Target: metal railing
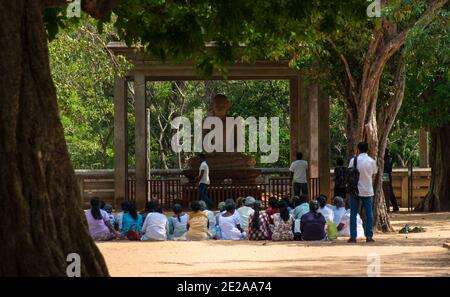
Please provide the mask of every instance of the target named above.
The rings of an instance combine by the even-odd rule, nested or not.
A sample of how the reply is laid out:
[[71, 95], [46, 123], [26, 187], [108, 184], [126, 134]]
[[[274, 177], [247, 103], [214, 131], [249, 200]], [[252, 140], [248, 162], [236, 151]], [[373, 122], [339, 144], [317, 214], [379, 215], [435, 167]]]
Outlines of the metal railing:
[[[252, 196], [262, 200], [264, 206], [266, 207], [268, 198], [273, 197], [280, 199], [286, 197], [291, 197], [292, 193], [292, 189], [291, 182], [289, 177], [271, 177], [266, 183], [230, 184], [225, 183], [221, 184], [212, 184], [208, 186], [208, 194], [213, 203], [214, 207], [217, 207], [218, 203], [228, 198], [236, 199], [240, 197]], [[170, 209], [174, 204], [179, 203], [184, 207], [189, 207], [190, 203], [198, 199], [198, 187], [196, 184], [182, 183], [181, 179], [173, 178], [168, 179], [153, 179], [147, 180], [147, 200], [156, 200], [166, 209]], [[311, 178], [309, 184], [309, 199], [312, 199], [320, 194], [319, 187], [319, 178]], [[128, 179], [128, 197], [130, 201], [135, 201], [135, 186], [136, 182], [134, 178]]]

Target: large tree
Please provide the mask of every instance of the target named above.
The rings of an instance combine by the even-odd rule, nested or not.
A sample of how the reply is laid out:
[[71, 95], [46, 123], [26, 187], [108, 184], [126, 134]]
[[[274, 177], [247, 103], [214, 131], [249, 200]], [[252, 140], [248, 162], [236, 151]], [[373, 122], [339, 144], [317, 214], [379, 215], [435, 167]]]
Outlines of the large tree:
[[[81, 209], [80, 196], [64, 138], [63, 128], [60, 122], [55, 89], [50, 74], [47, 38], [43, 18], [44, 11], [49, 35], [55, 34], [55, 24], [60, 25], [61, 14], [56, 14], [57, 8], [68, 4], [65, 0], [18, 0], [0, 2], [0, 15], [3, 22], [0, 28], [0, 113], [0, 207], [1, 238], [7, 238], [0, 246], [0, 275], [66, 275], [66, 258], [69, 253], [78, 253], [81, 257], [81, 272], [83, 276], [108, 274], [104, 259], [89, 236], [85, 219]], [[120, 35], [128, 44], [139, 43], [161, 58], [192, 59], [199, 68], [209, 72], [217, 65], [222, 65], [233, 60], [245, 32], [248, 38], [243, 41], [264, 40], [264, 44], [255, 47], [264, 53], [266, 47], [271, 47], [272, 40], [280, 41], [277, 35], [289, 21], [294, 20], [299, 30], [306, 28], [315, 15], [318, 22], [333, 24], [333, 14], [343, 9], [350, 14], [353, 2], [307, 1], [262, 1], [257, 5], [252, 1], [231, 0], [227, 1], [153, 1], [83, 0], [81, 8], [95, 18], [106, 20], [113, 7], [118, 17], [115, 23]], [[204, 42], [217, 42], [208, 51], [204, 47]], [[277, 58], [277, 51], [272, 51], [272, 58]], [[54, 8], [50, 12], [45, 8]]]
[[432, 172], [430, 191], [415, 209], [422, 211], [439, 211], [450, 210], [450, 153], [448, 149], [450, 145], [450, 54], [450, 10], [441, 10], [441, 17], [424, 29], [419, 29], [412, 32], [412, 40], [406, 44], [405, 60], [407, 67], [405, 102], [399, 116], [401, 120], [410, 122], [414, 128], [426, 128], [430, 133], [431, 138], [430, 157], [430, 164]]
[[320, 59], [311, 59], [310, 64], [314, 66], [309, 73], [318, 80], [324, 81], [331, 90], [345, 103], [347, 114], [347, 153], [349, 157], [355, 154], [357, 143], [364, 140], [369, 143], [370, 155], [377, 161], [378, 169], [374, 184], [375, 192], [374, 208], [375, 212], [375, 224], [380, 230], [387, 231], [392, 230], [388, 216], [382, 188], [382, 179], [384, 163], [384, 154], [387, 143], [388, 136], [403, 100], [405, 85], [405, 65], [401, 50], [411, 30], [424, 29], [440, 15], [435, 14], [449, 1], [443, 0], [429, 1], [398, 1], [381, 1], [382, 12], [381, 18], [368, 21], [364, 23], [350, 21], [343, 16], [338, 16], [338, 25], [336, 31], [331, 34], [320, 35], [322, 42], [314, 40], [307, 46], [299, 46], [299, 60], [305, 59], [303, 52], [315, 53]]

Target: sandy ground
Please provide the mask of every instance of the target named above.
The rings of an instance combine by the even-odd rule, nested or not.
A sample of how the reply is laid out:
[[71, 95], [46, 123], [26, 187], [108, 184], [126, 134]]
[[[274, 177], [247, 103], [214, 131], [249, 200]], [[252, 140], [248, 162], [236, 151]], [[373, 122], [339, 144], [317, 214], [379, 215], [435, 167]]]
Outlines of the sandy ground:
[[[377, 233], [374, 237], [376, 242], [368, 245], [363, 239], [357, 244], [348, 244], [343, 237], [334, 242], [260, 242], [240, 241], [166, 242], [136, 242], [122, 241], [97, 243], [104, 256], [111, 276], [367, 276], [368, 262], [377, 263], [372, 260], [368, 261], [368, 254], [380, 254], [380, 276], [450, 276], [450, 250], [442, 246], [450, 237], [450, 213], [421, 214], [404, 212], [391, 215], [392, 223], [397, 232], [386, 234]], [[399, 234], [398, 232], [404, 224], [419, 225], [427, 229], [425, 233], [407, 234]]]

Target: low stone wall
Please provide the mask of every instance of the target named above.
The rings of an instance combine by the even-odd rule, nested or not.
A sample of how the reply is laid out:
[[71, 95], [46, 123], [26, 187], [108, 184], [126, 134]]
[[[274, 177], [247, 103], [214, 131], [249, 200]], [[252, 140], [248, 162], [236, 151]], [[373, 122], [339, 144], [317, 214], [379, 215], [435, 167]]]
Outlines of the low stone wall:
[[[104, 169], [100, 170], [74, 170], [78, 179], [78, 184], [83, 194], [83, 206], [88, 207], [90, 198], [96, 195], [108, 203], [113, 204], [114, 196], [114, 171], [111, 169]], [[419, 202], [420, 198], [426, 195], [428, 191], [430, 183], [431, 172], [430, 168], [413, 168], [413, 206]], [[393, 184], [394, 192], [400, 207], [407, 207], [408, 203], [408, 169], [399, 168], [393, 170]], [[181, 178], [182, 185], [188, 181], [182, 175], [182, 171], [178, 169], [174, 169], [164, 170], [156, 169], [151, 171], [152, 178], [166, 179], [171, 178]], [[273, 176], [287, 176], [289, 172], [287, 168], [262, 168], [262, 175], [258, 177], [257, 182], [262, 183], [267, 183], [268, 179]], [[333, 194], [334, 184], [334, 177], [333, 170], [331, 170], [331, 194]], [[134, 170], [129, 170], [130, 177], [134, 177]]]

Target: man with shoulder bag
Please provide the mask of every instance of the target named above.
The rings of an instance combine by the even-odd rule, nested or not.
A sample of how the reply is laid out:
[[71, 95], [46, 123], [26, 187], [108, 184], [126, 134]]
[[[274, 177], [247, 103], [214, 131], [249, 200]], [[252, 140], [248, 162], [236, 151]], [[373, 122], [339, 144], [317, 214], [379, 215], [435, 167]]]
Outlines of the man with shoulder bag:
[[356, 243], [357, 233], [357, 215], [361, 202], [365, 213], [366, 214], [365, 231], [366, 242], [374, 242], [373, 237], [373, 199], [374, 195], [373, 184], [373, 177], [377, 172], [376, 161], [367, 154], [368, 150], [368, 146], [367, 142], [360, 142], [358, 145], [358, 149], [359, 155], [352, 158], [349, 163], [347, 179], [347, 188], [350, 195], [350, 236], [349, 243]]

